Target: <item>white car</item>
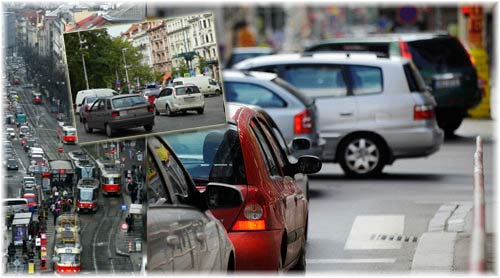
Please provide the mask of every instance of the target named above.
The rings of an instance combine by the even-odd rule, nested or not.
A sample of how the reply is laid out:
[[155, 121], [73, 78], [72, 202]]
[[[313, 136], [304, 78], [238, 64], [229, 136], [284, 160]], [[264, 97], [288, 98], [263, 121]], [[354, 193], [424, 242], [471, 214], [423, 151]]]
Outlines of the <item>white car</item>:
[[16, 135], [14, 128], [7, 128], [6, 130], [6, 134], [12, 138], [14, 138]]
[[181, 77], [173, 80], [173, 85], [175, 86], [193, 84], [191, 85], [196, 85], [203, 94], [204, 96], [211, 95], [220, 95], [221, 91], [221, 88], [219, 84], [213, 79], [207, 76], [206, 76], [200, 75], [202, 76], [185, 77]]
[[203, 114], [205, 101], [203, 95], [198, 88], [198, 87], [193, 84], [189, 84], [177, 86], [164, 88], [160, 93], [158, 97], [155, 101], [156, 116], [161, 114], [159, 113], [164, 113], [168, 116], [172, 116], [174, 113], [183, 112], [190, 110], [195, 110], [199, 114]]

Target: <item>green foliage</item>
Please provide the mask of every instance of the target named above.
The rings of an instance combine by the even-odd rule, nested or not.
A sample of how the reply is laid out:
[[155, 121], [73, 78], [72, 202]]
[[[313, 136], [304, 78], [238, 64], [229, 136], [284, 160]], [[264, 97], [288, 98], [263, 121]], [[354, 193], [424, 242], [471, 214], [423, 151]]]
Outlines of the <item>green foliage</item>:
[[190, 73], [189, 67], [188, 66], [186, 62], [182, 60], [178, 68], [179, 68], [178, 70], [174, 69], [174, 75], [178, 75], [179, 77], [183, 77], [185, 73]]
[[159, 81], [161, 74], [147, 66], [141, 64], [142, 56], [138, 48], [133, 47], [131, 43], [121, 37], [110, 37], [106, 30], [94, 30], [90, 31], [80, 32], [81, 39], [85, 42], [81, 50], [78, 39], [78, 32], [65, 34], [65, 42], [68, 67], [73, 95], [75, 96], [78, 91], [86, 88], [83, 70], [82, 53], [84, 54], [89, 86], [91, 88], [111, 88], [116, 89], [115, 84], [117, 76], [120, 79], [122, 88], [126, 88], [126, 76], [123, 55], [124, 53], [127, 66], [129, 79], [131, 87], [135, 85], [134, 80], [138, 77], [141, 83]]

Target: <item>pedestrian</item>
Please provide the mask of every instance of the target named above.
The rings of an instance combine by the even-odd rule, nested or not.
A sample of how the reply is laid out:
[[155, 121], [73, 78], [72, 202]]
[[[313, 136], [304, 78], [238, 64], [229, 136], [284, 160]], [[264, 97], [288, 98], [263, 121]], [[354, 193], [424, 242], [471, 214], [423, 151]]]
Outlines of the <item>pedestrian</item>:
[[134, 181], [132, 184], [132, 188], [131, 195], [130, 194], [132, 204], [136, 204], [135, 203], [137, 199], [138, 186], [137, 185]]
[[128, 214], [125, 220], [128, 226], [127, 233], [131, 233], [133, 230], [133, 219], [131, 215], [132, 214]]

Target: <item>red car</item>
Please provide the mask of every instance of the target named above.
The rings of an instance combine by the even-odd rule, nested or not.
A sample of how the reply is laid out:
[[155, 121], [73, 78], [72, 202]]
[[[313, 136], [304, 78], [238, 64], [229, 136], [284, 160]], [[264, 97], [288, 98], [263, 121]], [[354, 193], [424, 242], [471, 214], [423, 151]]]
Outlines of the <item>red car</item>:
[[21, 197], [28, 200], [28, 206], [30, 211], [33, 211], [37, 209], [38, 203], [36, 194], [32, 193], [26, 193]]
[[296, 173], [310, 174], [318, 172], [322, 165], [320, 160], [313, 156], [302, 156], [298, 160], [288, 157], [285, 150], [281, 147], [276, 132], [261, 113], [247, 106], [234, 104], [228, 104], [227, 108], [231, 119], [226, 126], [221, 127], [169, 134], [164, 136], [192, 177], [201, 192], [208, 183], [220, 183], [233, 185], [241, 191], [244, 201], [241, 206], [235, 208], [211, 209], [212, 214], [223, 223], [235, 248], [236, 270], [278, 271], [292, 269], [305, 270], [305, 250], [308, 210], [308, 203], [303, 192], [293, 177]]

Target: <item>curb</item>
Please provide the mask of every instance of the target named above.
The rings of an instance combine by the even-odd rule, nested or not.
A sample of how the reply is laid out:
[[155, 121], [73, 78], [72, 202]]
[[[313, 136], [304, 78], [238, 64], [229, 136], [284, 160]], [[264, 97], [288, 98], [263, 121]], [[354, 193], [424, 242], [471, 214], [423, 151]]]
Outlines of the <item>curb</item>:
[[418, 243], [412, 262], [411, 271], [433, 271], [450, 272], [454, 270], [455, 256], [455, 246], [462, 235], [467, 234], [463, 231], [466, 227], [467, 219], [472, 208], [471, 202], [456, 202], [444, 204], [440, 207], [434, 216], [429, 222], [428, 231], [423, 233]]

